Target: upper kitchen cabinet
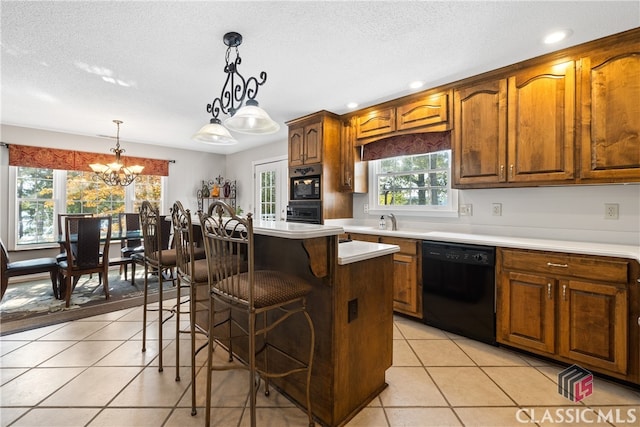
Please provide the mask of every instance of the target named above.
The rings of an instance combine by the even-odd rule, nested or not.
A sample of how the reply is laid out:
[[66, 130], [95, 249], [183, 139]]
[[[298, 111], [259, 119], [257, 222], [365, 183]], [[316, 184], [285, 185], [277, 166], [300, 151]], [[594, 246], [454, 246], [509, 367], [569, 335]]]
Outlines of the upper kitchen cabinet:
[[640, 40], [636, 37], [628, 41], [606, 48], [595, 51], [581, 59], [580, 86], [580, 146], [581, 150], [580, 163], [580, 180], [589, 181], [617, 182], [640, 181]]
[[297, 166], [307, 164], [319, 163], [322, 161], [323, 121], [318, 121], [302, 126], [289, 128], [289, 166]]
[[575, 65], [573, 61], [563, 63], [526, 68], [503, 78], [477, 83], [456, 90], [454, 96], [455, 123], [453, 133], [454, 185], [461, 188], [470, 187], [515, 186], [533, 184], [568, 183], [574, 180]]
[[376, 109], [357, 116], [355, 125], [356, 133], [356, 138], [359, 140], [366, 139], [378, 136], [390, 134], [396, 130], [395, 108], [385, 108], [381, 109]]
[[355, 147], [355, 127], [353, 123], [356, 119], [355, 117], [350, 120], [345, 120], [342, 124], [340, 171], [340, 191], [347, 192], [366, 193], [368, 190], [368, 169], [367, 162], [361, 160], [360, 147]]
[[508, 78], [508, 98], [507, 131], [508, 160], [507, 181], [512, 182], [572, 181], [574, 177], [574, 132], [575, 110], [575, 67], [573, 61], [524, 70]]
[[458, 184], [492, 184], [506, 181], [505, 170], [507, 152], [506, 124], [507, 114], [506, 105], [507, 83], [506, 79], [500, 79], [456, 90], [454, 94], [454, 117], [453, 146], [454, 182]]
[[409, 96], [365, 109], [357, 113], [354, 118], [356, 145], [362, 145], [387, 137], [412, 133], [450, 130], [450, 115], [452, 99], [450, 90], [435, 92], [431, 91]]

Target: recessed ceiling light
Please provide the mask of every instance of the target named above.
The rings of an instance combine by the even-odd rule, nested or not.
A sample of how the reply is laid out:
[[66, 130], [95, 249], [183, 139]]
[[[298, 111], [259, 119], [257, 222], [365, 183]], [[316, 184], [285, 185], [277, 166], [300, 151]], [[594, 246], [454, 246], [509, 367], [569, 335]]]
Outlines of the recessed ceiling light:
[[551, 44], [559, 42], [563, 40], [571, 35], [571, 30], [558, 30], [560, 31], [555, 31], [545, 36], [544, 41], [545, 44]]
[[420, 81], [414, 81], [409, 84], [409, 87], [412, 89], [416, 89], [421, 88], [424, 84], [424, 82]]
[[350, 102], [346, 105], [347, 107], [347, 108], [351, 109], [355, 109], [359, 104], [355, 102]]

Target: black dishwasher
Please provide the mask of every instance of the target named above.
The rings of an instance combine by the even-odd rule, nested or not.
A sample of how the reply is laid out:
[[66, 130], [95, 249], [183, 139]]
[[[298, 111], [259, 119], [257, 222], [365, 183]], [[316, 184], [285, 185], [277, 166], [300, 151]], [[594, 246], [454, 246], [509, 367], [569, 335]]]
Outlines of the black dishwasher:
[[423, 322], [434, 327], [493, 345], [496, 345], [495, 317], [495, 248], [487, 246], [427, 241], [423, 241], [422, 253], [423, 301]]

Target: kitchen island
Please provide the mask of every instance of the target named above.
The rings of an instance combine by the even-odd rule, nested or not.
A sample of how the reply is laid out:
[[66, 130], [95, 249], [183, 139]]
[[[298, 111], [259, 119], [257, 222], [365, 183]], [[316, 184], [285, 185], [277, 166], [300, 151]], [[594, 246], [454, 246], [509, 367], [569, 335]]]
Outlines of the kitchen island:
[[[313, 289], [307, 300], [307, 308], [315, 327], [315, 347], [311, 383], [311, 398], [313, 415], [322, 425], [333, 426], [343, 425], [385, 388], [385, 371], [392, 365], [393, 323], [392, 290], [393, 284], [393, 254], [399, 250], [398, 246], [364, 242], [338, 243], [338, 235], [344, 232], [342, 227], [280, 222], [265, 222], [255, 221], [254, 226], [255, 254], [255, 268], [284, 271], [306, 279]], [[308, 353], [309, 331], [305, 321], [294, 317], [281, 325], [268, 335], [271, 342], [303, 360]], [[304, 376], [293, 375], [271, 381], [280, 391], [301, 407], [305, 406]], [[272, 367], [279, 362], [273, 360]]]

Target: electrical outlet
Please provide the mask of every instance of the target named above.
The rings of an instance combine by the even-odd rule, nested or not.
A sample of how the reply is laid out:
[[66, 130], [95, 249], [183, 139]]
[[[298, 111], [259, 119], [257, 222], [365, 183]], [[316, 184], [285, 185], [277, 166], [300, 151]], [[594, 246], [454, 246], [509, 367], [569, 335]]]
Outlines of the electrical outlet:
[[493, 203], [492, 206], [492, 215], [495, 216], [501, 216], [502, 214], [502, 207], [501, 203]]
[[610, 203], [606, 203], [605, 206], [605, 219], [609, 219], [616, 220], [619, 218], [619, 205], [614, 203], [608, 204]]
[[459, 207], [459, 212], [460, 216], [472, 216], [472, 204], [461, 204]]
[[369, 206], [368, 204], [364, 204], [363, 209], [364, 213], [367, 214], [368, 214], [369, 210]]

